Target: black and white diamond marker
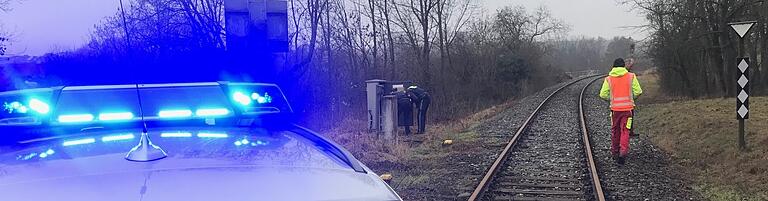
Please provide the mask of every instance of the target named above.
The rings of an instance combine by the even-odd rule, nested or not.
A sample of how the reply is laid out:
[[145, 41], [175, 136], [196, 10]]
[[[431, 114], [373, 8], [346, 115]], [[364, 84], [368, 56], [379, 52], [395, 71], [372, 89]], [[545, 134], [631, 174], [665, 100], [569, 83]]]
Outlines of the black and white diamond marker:
[[738, 80], [737, 81], [737, 82], [741, 88], [745, 88], [748, 83], [748, 79], [742, 74]]
[[737, 66], [739, 70], [737, 82], [737, 114], [737, 119], [748, 119], [749, 109], [749, 70], [748, 72], [749, 66], [749, 58], [739, 58], [738, 61]]
[[743, 103], [746, 102], [749, 96], [744, 90], [742, 90], [737, 97], [739, 101]]
[[745, 107], [747, 106], [743, 105], [737, 110], [739, 111], [737, 111], [741, 118], [746, 119], [747, 119], [748, 112], [749, 110]]
[[743, 73], [746, 72], [746, 71], [749, 66], [747, 62], [745, 61], [747, 60], [741, 60], [739, 64], [738, 63], [738, 68], [742, 74]]

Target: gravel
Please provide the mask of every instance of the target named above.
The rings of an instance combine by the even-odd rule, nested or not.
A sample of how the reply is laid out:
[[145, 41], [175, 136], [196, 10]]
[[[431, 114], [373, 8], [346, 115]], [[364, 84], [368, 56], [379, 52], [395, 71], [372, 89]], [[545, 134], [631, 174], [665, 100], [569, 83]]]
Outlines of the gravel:
[[378, 173], [391, 172], [395, 177], [390, 184], [405, 200], [466, 200], [510, 138], [541, 101], [554, 91], [570, 81], [547, 88], [525, 98], [515, 101], [510, 107], [464, 131], [459, 132], [463, 139], [454, 139], [454, 144], [449, 146], [429, 145], [433, 141], [425, 140], [423, 145], [414, 150], [415, 154], [405, 160], [394, 161], [387, 163], [366, 162], [366, 164]]
[[[580, 200], [590, 199], [592, 195], [584, 153], [578, 118], [578, 95], [583, 87], [589, 82], [587, 78], [564, 89], [554, 96], [542, 108], [526, 130], [521, 136], [515, 147], [510, 153], [502, 170], [498, 174], [491, 187], [490, 192], [486, 193], [486, 200], [497, 199], [512, 200], [524, 197], [554, 198]], [[564, 191], [576, 193], [576, 195], [545, 195], [527, 194], [523, 196], [520, 192], [542, 190], [560, 192]], [[553, 187], [527, 186], [528, 183], [554, 185]], [[558, 179], [566, 179], [570, 181], [556, 180]], [[538, 178], [533, 181], [529, 178]], [[526, 184], [521, 186], [516, 184]]]
[[475, 127], [476, 131], [485, 135], [498, 137], [503, 136], [513, 135], [521, 125], [543, 100], [553, 92], [564, 85], [573, 81], [572, 79], [564, 82], [544, 89], [517, 102], [513, 106], [491, 118], [479, 124]]
[[[696, 193], [689, 184], [693, 183], [682, 174], [681, 166], [674, 163], [668, 155], [657, 148], [644, 136], [630, 138], [630, 151], [625, 165], [619, 167], [611, 158], [610, 149], [610, 125], [608, 103], [597, 97], [601, 81], [597, 81], [589, 87], [585, 95], [585, 111], [587, 115], [586, 121], [591, 137], [594, 155], [605, 194], [607, 199], [612, 200], [703, 200], [700, 194]], [[641, 109], [638, 115], [642, 115]]]

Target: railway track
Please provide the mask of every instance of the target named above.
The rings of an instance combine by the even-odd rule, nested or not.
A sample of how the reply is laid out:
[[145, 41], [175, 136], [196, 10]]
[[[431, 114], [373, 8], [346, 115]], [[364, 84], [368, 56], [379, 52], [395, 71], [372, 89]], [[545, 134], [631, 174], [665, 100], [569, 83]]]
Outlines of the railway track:
[[552, 93], [541, 103], [519, 128], [470, 196], [469, 201], [480, 200], [595, 200], [604, 201], [604, 196], [593, 158], [582, 105], [583, 94], [587, 87], [600, 78], [595, 76], [587, 76], [574, 81], [563, 86]]

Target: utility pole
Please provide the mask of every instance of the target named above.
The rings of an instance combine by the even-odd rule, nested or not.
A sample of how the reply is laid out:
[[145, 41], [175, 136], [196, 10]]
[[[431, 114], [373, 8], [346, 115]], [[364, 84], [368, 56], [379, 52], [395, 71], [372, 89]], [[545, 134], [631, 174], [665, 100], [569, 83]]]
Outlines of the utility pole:
[[749, 81], [749, 57], [745, 57], [744, 44], [744, 38], [756, 21], [745, 21], [741, 22], [728, 23], [739, 36], [738, 55], [736, 59], [738, 68], [740, 73], [737, 73], [738, 78], [737, 79], [737, 118], [739, 122], [738, 140], [739, 150], [746, 151], [745, 128], [745, 120], [748, 119], [749, 107], [749, 100], [748, 102], [750, 88]]

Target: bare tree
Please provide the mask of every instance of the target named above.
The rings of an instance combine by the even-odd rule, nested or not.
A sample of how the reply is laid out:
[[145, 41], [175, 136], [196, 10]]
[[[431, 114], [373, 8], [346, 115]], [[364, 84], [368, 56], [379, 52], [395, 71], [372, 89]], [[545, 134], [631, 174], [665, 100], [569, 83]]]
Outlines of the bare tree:
[[2, 11], [6, 12], [10, 10], [10, 4], [12, 0], [0, 0], [0, 11]]
[[[311, 62], [315, 54], [318, 33], [318, 29], [321, 18], [322, 20], [323, 9], [326, 9], [329, 0], [306, 0], [304, 9], [309, 17], [309, 33], [310, 31], [309, 40], [307, 46], [307, 52], [303, 58], [299, 62], [295, 64], [289, 69], [288, 74], [296, 74], [300, 75], [307, 72], [307, 68], [304, 67]], [[297, 18], [293, 20], [298, 24]], [[297, 28], [297, 35], [299, 28]]]
[[[736, 64], [733, 60], [737, 55], [737, 38], [727, 23], [744, 20], [768, 20], [765, 10], [767, 3], [763, 0], [719, 0], [709, 1], [675, 0], [670, 1], [654, 0], [633, 0], [622, 2], [633, 6], [648, 17], [649, 24], [644, 27], [651, 30], [652, 34], [648, 44], [650, 53], [659, 67], [662, 88], [670, 92], [682, 92], [689, 96], [735, 96], [735, 82], [728, 81], [736, 74]], [[753, 37], [749, 37], [750, 43], [746, 50], [756, 58], [764, 58], [766, 47], [759, 44], [764, 44], [766, 30], [764, 23], [758, 23], [753, 29]], [[761, 77], [763, 73], [760, 68], [753, 68], [754, 76]], [[760, 86], [768, 83], [762, 83], [762, 79], [754, 79], [753, 86]], [[763, 60], [754, 60], [755, 66], [765, 65]]]

